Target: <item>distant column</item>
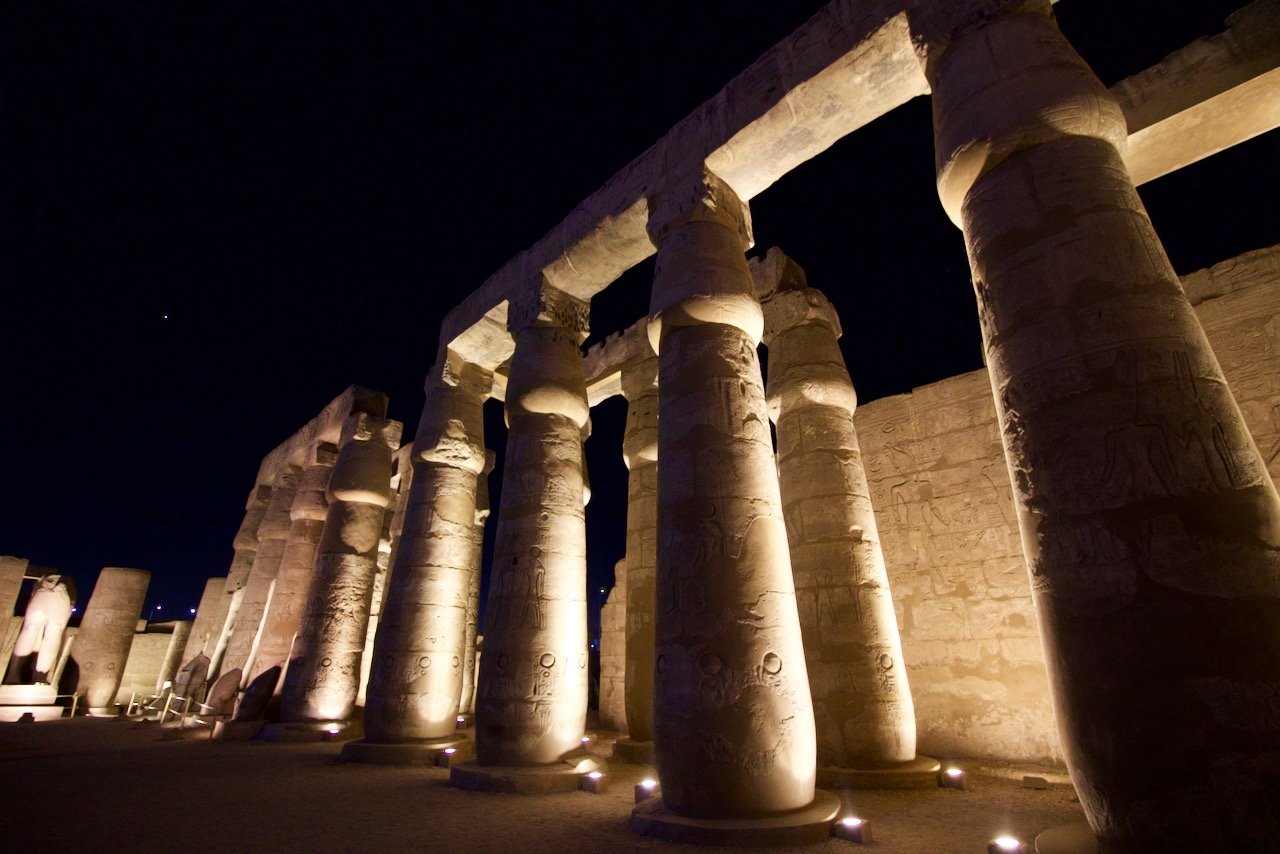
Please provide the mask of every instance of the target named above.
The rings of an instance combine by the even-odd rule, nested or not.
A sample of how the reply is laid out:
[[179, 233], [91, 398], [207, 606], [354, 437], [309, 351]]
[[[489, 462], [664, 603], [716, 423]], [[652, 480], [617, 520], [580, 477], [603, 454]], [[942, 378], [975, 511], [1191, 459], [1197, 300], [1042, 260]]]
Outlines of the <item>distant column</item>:
[[82, 695], [90, 714], [105, 715], [115, 714], [114, 702], [119, 688], [150, 580], [150, 572], [136, 569], [108, 567], [101, 571], [75, 637], [73, 658], [79, 670], [76, 692]]
[[197, 608], [195, 619], [181, 658], [180, 667], [202, 653], [209, 656], [220, 635], [227, 620], [231, 596], [226, 593], [226, 577], [214, 577], [208, 579]]
[[390, 496], [391, 458], [400, 441], [401, 423], [359, 412], [349, 416], [343, 426], [340, 448], [328, 485], [328, 507], [311, 579], [282, 693], [281, 715], [284, 722], [339, 722], [351, 718], [359, 688], [360, 664], [371, 606], [379, 546]]
[[[261, 622], [272, 593], [291, 527], [290, 511], [299, 481], [300, 471], [295, 465], [285, 465], [277, 474], [273, 482], [270, 498], [257, 529], [257, 548], [254, 554], [253, 563], [242, 586], [242, 593], [221, 663], [221, 672], [228, 672], [233, 669], [245, 669], [258, 637]], [[229, 585], [233, 582], [229, 575]]]
[[481, 659], [476, 716], [477, 763], [482, 766], [532, 767], [553, 765], [581, 745], [588, 697], [586, 598], [586, 556], [582, 432], [589, 418], [580, 346], [586, 335], [587, 305], [545, 285], [511, 309], [508, 324], [516, 339], [505, 400], [509, 430], [491, 580], [488, 592], [484, 653]]
[[258, 551], [258, 529], [266, 513], [270, 501], [272, 489], [270, 485], [257, 485], [251, 493], [246, 505], [246, 511], [233, 542], [233, 557], [225, 581], [225, 592], [228, 598], [226, 605], [226, 615], [220, 633], [212, 639], [205, 653], [210, 657], [209, 678], [214, 679], [220, 671], [222, 661], [236, 625], [240, 607], [244, 599], [245, 589]]
[[[819, 290], [803, 288], [775, 291], [764, 303], [765, 333], [769, 360], [768, 405], [777, 429], [779, 477], [817, 728], [819, 776], [823, 786], [851, 782], [838, 776], [841, 769], [908, 769], [916, 757], [916, 723], [894, 606], [853, 418], [857, 397], [837, 341], [841, 331], [834, 308]], [[922, 786], [936, 786], [937, 761], [922, 762], [917, 775]], [[875, 785], [874, 775], [853, 776], [855, 785]], [[885, 780], [880, 784], [898, 786], [902, 783]]]
[[478, 621], [485, 525], [491, 512], [488, 483], [488, 476], [495, 464], [494, 452], [486, 450], [485, 468], [477, 477], [477, 483], [473, 537], [472, 568], [468, 579], [462, 684], [458, 714], [472, 714], [474, 709], [476, 662], [476, 641], [478, 630]]
[[[657, 195], [650, 204], [650, 236], [658, 247], [648, 332], [660, 363], [658, 442], [658, 530], [655, 627], [654, 735], [663, 807], [685, 817], [728, 820], [769, 817], [809, 807], [815, 803], [815, 740], [813, 716], [757, 347], [762, 331], [762, 316], [744, 255], [750, 234], [745, 205], [718, 177], [704, 172]], [[633, 815], [633, 825], [649, 833], [662, 830], [643, 821], [649, 808], [642, 804]]]
[[654, 621], [657, 555], [658, 421], [659, 410], [658, 359], [653, 357], [625, 367], [622, 372], [623, 395], [628, 401], [627, 418], [623, 441], [624, 460], [629, 470], [625, 569], [625, 699], [627, 738], [619, 740], [616, 750], [619, 756], [635, 762], [648, 763], [653, 761]]
[[1106, 89], [1058, 31], [1046, 1], [992, 16], [990, 4], [938, 4], [911, 21], [932, 90], [939, 191], [945, 210], [965, 232], [989, 369], [1068, 767], [1087, 816], [1106, 850], [1270, 850], [1276, 837], [1276, 772], [1280, 740], [1280, 500], [1195, 314], [1160, 244], [1120, 155], [1128, 138], [1125, 117]]
[[249, 685], [266, 671], [277, 668], [274, 693], [281, 691], [282, 676], [288, 664], [301, 617], [313, 579], [317, 551], [328, 510], [327, 489], [337, 456], [337, 447], [329, 443], [320, 443], [308, 449], [289, 511], [290, 529], [280, 561], [273, 590], [264, 614], [256, 648], [245, 669], [243, 684]]
[[[445, 739], [455, 731], [463, 677], [466, 600], [473, 560], [477, 475], [484, 467], [483, 406], [492, 384], [491, 374], [466, 365], [427, 387], [427, 398], [414, 442], [412, 482], [376, 641], [365, 712], [365, 742], [372, 745], [402, 744]], [[377, 762], [375, 748], [356, 753], [354, 748], [343, 757]]]
[[173, 622], [173, 631], [162, 662], [158, 671], [154, 688], [156, 695], [163, 691], [165, 683], [172, 681], [182, 663], [181, 657], [189, 639], [190, 633], [193, 627], [193, 621], [178, 620]]

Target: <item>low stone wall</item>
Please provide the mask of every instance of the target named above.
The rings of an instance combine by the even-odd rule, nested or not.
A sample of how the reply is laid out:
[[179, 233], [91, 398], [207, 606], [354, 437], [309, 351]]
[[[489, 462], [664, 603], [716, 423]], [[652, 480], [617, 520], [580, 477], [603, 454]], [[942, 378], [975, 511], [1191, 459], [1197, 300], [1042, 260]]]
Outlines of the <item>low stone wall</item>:
[[[983, 369], [859, 407], [856, 421], [891, 581], [917, 713], [920, 751], [927, 754], [1025, 762], [1061, 762], [1061, 755], [1003, 452], [987, 373]], [[1247, 254], [1183, 277], [1183, 285], [1198, 314], [1274, 479], [1280, 476], [1280, 245]]]

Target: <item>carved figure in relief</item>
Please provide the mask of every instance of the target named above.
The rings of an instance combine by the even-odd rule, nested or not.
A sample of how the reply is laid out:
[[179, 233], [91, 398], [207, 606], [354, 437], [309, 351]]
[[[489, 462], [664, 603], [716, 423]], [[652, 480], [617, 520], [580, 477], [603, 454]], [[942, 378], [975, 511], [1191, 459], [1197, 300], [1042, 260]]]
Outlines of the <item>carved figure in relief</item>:
[[541, 548], [535, 545], [530, 548], [531, 572], [526, 574], [525, 581], [525, 597], [521, 613], [521, 621], [524, 626], [532, 625], [539, 629], [544, 628], [544, 616], [541, 605], [544, 592], [545, 568], [541, 558]]
[[69, 576], [52, 573], [41, 577], [31, 595], [21, 627], [4, 678], [4, 684], [48, 684], [51, 672], [57, 662], [65, 629], [70, 617], [75, 594], [74, 583]]

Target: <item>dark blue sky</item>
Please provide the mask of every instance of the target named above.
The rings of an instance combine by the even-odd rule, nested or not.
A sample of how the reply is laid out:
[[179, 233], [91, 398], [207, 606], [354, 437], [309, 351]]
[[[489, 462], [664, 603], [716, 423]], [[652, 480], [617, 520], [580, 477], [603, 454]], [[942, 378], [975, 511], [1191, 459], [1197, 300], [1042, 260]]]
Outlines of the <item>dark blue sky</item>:
[[[154, 573], [149, 601], [171, 612], [195, 605], [205, 577], [226, 573], [232, 537], [260, 459], [351, 382], [386, 391], [411, 437], [441, 318], [448, 309], [821, 4], [704, 1], [619, 4], [479, 2], [320, 9], [310, 4], [271, 5], [251, 11], [181, 5], [141, 10], [45, 4], [7, 5], [0, 13], [5, 234], [0, 358], [8, 396], [0, 428], [0, 550], [74, 574], [85, 599], [102, 565], [136, 566]], [[898, 392], [980, 366], [980, 339], [962, 240], [935, 200], [928, 101], [919, 98], [796, 170], [752, 203], [759, 252], [777, 244], [799, 261], [843, 314], [845, 353], [862, 401]], [[1275, 131], [1141, 190], [1177, 269], [1185, 272], [1279, 240], [1280, 145]], [[1216, 31], [1237, 2], [1182, 4], [1062, 0], [1057, 9], [1063, 30], [1108, 85], [1199, 36]], [[597, 409], [588, 454], [595, 497], [588, 511], [592, 589], [608, 584], [623, 544], [625, 473], [619, 451], [624, 404], [616, 399]], [[647, 308], [649, 263], [629, 273], [592, 306], [597, 336], [627, 325]], [[501, 448], [501, 409], [490, 403], [489, 445]]]

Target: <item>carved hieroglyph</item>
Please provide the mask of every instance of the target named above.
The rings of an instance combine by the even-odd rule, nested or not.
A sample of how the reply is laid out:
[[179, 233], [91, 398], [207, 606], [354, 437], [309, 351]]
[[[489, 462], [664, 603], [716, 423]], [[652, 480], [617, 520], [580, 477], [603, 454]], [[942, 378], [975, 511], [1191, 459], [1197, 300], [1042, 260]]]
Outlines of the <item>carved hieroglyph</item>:
[[370, 742], [395, 743], [440, 738], [455, 732], [463, 679], [466, 601], [476, 563], [474, 558], [477, 478], [485, 464], [482, 405], [492, 384], [489, 373], [465, 371], [447, 381], [430, 384], [414, 446], [413, 472], [401, 535], [397, 543], [386, 600], [377, 633], [365, 713], [365, 739]]
[[706, 173], [654, 199], [650, 231], [658, 249], [649, 333], [660, 361], [659, 488], [655, 637], [654, 736], [664, 805], [682, 815], [716, 818], [760, 816], [808, 806], [815, 798], [815, 740], [812, 708], [757, 350], [763, 321], [743, 252], [749, 238], [744, 207], [724, 183]]
[[509, 429], [494, 557], [487, 601], [487, 619], [476, 704], [477, 762], [487, 766], [532, 766], [553, 763], [580, 746], [588, 700], [585, 525], [582, 432], [589, 414], [579, 345], [586, 335], [586, 305], [546, 287], [525, 305], [515, 306], [510, 324], [517, 340], [505, 399]]
[[1147, 850], [1178, 850], [1191, 838], [1206, 850], [1256, 850], [1275, 829], [1275, 757], [1280, 749], [1280, 537], [1280, 501], [1187, 298], [1180, 287], [1121, 159], [1126, 130], [1121, 111], [1054, 26], [1046, 4], [966, 29], [943, 9], [916, 21], [932, 88], [940, 197], [967, 242], [991, 379], [1068, 764], [1090, 823], [1107, 843]]
[[[264, 672], [274, 668], [285, 671], [314, 574], [316, 555], [328, 509], [327, 488], [337, 455], [337, 448], [326, 442], [309, 449], [289, 511], [290, 530], [277, 572], [274, 588], [264, 614], [258, 640], [252, 658], [244, 669], [244, 684], [249, 685]], [[277, 677], [276, 692], [281, 684]]]
[[841, 329], [833, 307], [818, 290], [806, 288], [775, 291], [764, 304], [765, 342], [769, 349], [769, 412], [777, 427], [779, 475], [817, 728], [819, 766], [881, 768], [916, 758], [915, 717], [894, 607], [853, 418], [857, 397], [837, 342]]
[[[281, 468], [273, 483], [269, 500], [257, 529], [257, 548], [253, 555], [252, 566], [242, 587], [240, 601], [234, 604], [235, 616], [219, 666], [221, 673], [235, 668], [243, 673], [257, 641], [262, 619], [269, 601], [291, 529], [290, 511], [300, 478], [300, 469], [289, 464]], [[233, 583], [229, 576], [228, 585]]]
[[359, 687], [361, 658], [366, 638], [381, 536], [391, 495], [392, 453], [399, 446], [402, 424], [359, 411], [349, 416], [342, 428], [341, 445], [327, 487], [328, 506], [312, 574], [282, 692], [281, 716], [284, 722], [344, 721], [352, 715]]
[[76, 692], [84, 697], [85, 704], [92, 710], [106, 710], [115, 700], [143, 605], [150, 578], [150, 572], [136, 569], [107, 567], [101, 571], [76, 635], [72, 656], [79, 670]]
[[622, 370], [623, 393], [628, 402], [627, 419], [623, 442], [624, 459], [629, 471], [626, 540], [625, 613], [625, 714], [629, 739], [635, 742], [650, 742], [653, 738], [654, 609], [657, 554], [657, 488], [658, 420], [659, 404], [657, 383], [658, 359], [652, 358]]

